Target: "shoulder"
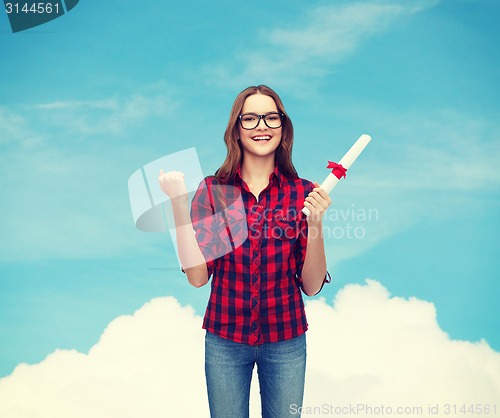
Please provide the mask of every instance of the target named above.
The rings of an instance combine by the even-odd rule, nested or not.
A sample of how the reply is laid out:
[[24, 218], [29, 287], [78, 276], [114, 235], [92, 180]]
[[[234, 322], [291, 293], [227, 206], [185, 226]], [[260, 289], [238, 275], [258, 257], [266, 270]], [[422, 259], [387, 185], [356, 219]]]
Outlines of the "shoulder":
[[236, 201], [241, 200], [241, 189], [234, 184], [222, 182], [213, 175], [211, 175], [204, 178], [200, 183], [197, 191], [195, 195], [195, 198], [208, 200], [215, 211], [223, 210], [229, 206], [233, 205]]
[[217, 184], [215, 176], [207, 176], [200, 181], [196, 190], [194, 194], [192, 202], [192, 206], [203, 205], [210, 203], [211, 206], [213, 206], [212, 191], [215, 185]]
[[293, 190], [298, 192], [302, 192], [306, 194], [310, 193], [313, 189], [314, 188], [314, 184], [310, 181], [306, 179], [298, 177], [295, 178], [287, 177], [283, 183], [284, 188], [289, 188]]
[[209, 186], [216, 185], [217, 183], [217, 178], [213, 175], [209, 175], [202, 179], [199, 185], [200, 186]]
[[219, 179], [214, 175], [208, 175], [210, 176], [206, 176], [200, 183], [200, 186], [218, 186], [223, 188], [226, 187], [236, 187], [236, 185], [235, 181], [223, 181]]
[[199, 183], [197, 189], [197, 194], [211, 193], [213, 188], [219, 184], [216, 177], [212, 175], [211, 175], [202, 179]]
[[310, 181], [299, 177], [293, 178], [289, 177], [283, 181], [279, 196], [281, 206], [287, 208], [291, 217], [296, 216], [303, 217], [302, 210], [304, 202], [309, 193], [313, 190], [314, 184]]

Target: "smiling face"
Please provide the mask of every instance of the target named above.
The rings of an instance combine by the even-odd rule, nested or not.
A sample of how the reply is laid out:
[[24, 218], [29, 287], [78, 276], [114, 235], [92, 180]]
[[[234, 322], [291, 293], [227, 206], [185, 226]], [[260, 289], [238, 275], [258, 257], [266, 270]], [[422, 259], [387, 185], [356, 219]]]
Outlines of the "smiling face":
[[[276, 128], [269, 128], [261, 117], [258, 125], [253, 129], [248, 130], [242, 128], [241, 123], [239, 126], [239, 135], [244, 155], [251, 154], [255, 156], [266, 157], [274, 154], [280, 143], [282, 135], [282, 127]], [[247, 97], [241, 110], [241, 114], [253, 113], [259, 115], [265, 115], [272, 112], [279, 112], [276, 103], [272, 97], [258, 93]]]

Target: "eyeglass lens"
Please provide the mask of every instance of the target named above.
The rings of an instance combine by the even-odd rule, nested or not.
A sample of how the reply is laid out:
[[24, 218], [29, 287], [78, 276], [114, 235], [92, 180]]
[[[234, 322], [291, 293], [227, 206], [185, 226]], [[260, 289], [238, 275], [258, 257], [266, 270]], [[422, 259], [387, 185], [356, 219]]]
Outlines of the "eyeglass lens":
[[264, 119], [265, 124], [270, 128], [279, 128], [282, 123], [281, 115], [278, 113], [271, 113], [264, 115], [259, 115], [251, 113], [247, 113], [249, 114], [244, 114], [240, 116], [241, 125], [245, 129], [253, 129], [257, 127], [260, 122], [260, 118]]

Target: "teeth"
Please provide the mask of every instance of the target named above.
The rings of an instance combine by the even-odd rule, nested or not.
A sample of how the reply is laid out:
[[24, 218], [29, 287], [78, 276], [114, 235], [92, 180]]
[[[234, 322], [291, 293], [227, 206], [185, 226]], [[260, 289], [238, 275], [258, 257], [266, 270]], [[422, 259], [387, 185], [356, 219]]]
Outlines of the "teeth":
[[251, 138], [256, 141], [265, 140], [269, 140], [272, 138], [269, 136], [259, 136]]

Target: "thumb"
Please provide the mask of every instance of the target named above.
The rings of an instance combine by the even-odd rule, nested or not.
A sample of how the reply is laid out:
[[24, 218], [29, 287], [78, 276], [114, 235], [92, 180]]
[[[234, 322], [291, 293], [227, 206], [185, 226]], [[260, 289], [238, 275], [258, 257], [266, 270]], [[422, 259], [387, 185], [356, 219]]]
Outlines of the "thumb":
[[164, 174], [163, 169], [160, 169], [160, 176]]

